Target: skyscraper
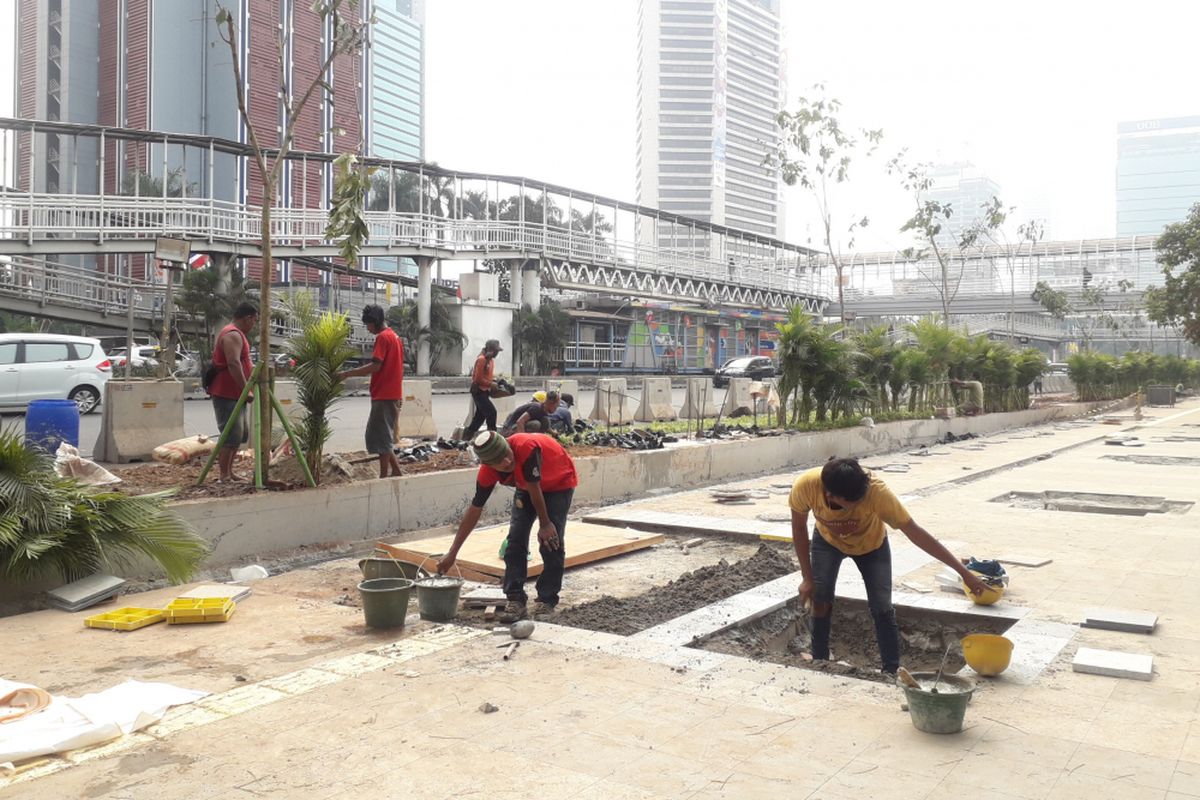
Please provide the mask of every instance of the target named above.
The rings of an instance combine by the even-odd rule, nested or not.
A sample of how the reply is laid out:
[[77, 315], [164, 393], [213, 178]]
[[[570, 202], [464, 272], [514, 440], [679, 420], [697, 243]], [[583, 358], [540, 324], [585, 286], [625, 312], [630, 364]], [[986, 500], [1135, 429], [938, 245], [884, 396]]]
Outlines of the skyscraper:
[[418, 161], [424, 158], [424, 13], [423, 0], [372, 0], [375, 21], [370, 33], [370, 44], [367, 50], [367, 150], [370, 155], [401, 160]]
[[1160, 235], [1165, 225], [1182, 221], [1193, 204], [1200, 202], [1200, 116], [1123, 122], [1118, 124], [1116, 187], [1116, 236]]
[[[783, 237], [783, 221], [778, 174], [761, 163], [779, 137], [775, 118], [783, 103], [783, 88], [779, 0], [640, 0], [639, 16], [638, 123], [638, 202], [663, 210], [774, 237]], [[670, 247], [672, 237], [660, 228], [657, 243]]]
[[972, 163], [960, 162], [933, 164], [927, 175], [932, 181], [931, 187], [922, 194], [922, 200], [935, 201], [951, 207], [952, 216], [942, 222], [942, 230], [939, 236], [939, 244], [953, 247], [960, 241], [962, 234], [976, 224], [982, 216], [982, 209], [1001, 193], [1000, 186]]

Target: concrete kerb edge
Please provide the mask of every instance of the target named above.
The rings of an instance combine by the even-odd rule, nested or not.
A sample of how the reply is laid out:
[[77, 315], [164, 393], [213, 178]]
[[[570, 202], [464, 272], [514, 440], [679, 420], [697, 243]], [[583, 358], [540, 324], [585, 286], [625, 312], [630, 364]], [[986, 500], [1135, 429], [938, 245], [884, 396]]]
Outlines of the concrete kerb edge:
[[[274, 551], [339, 542], [367, 541], [384, 537], [397, 542], [416, 536], [418, 531], [453, 524], [465, 508], [474, 487], [471, 467], [292, 492], [206, 500], [186, 500], [171, 504], [214, 549], [206, 566], [213, 567]], [[917, 420], [882, 424], [873, 429], [858, 428], [730, 441], [717, 441], [701, 447], [686, 447], [578, 459], [581, 479], [575, 502], [576, 507], [608, 505], [645, 496], [650, 491], [663, 488], [692, 489], [738, 477], [768, 474], [799, 466], [817, 465], [833, 454], [869, 455], [939, 439], [953, 426], [965, 432], [990, 433], [1012, 427], [1062, 420], [1065, 409], [1055, 408], [936, 422]], [[496, 503], [489, 519], [507, 517], [507, 509]], [[914, 429], [907, 435], [896, 431]]]

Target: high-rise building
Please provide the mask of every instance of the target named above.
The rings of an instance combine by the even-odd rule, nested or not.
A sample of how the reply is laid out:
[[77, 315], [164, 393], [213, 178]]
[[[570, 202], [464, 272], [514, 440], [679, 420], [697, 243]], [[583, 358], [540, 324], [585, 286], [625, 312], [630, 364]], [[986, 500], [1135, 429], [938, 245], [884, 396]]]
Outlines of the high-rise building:
[[375, 19], [370, 35], [370, 45], [367, 51], [367, 148], [370, 155], [401, 160], [418, 161], [424, 157], [424, 13], [423, 0], [372, 0]]
[[[229, 47], [219, 35], [216, 0], [17, 0], [16, 104], [18, 117], [215, 136], [244, 142], [249, 139], [238, 109]], [[354, 12], [377, 19], [362, 57], [337, 56], [331, 67], [333, 95], [319, 90], [300, 114], [294, 132], [292, 149], [328, 153], [354, 150], [362, 140], [371, 155], [418, 161], [423, 156], [422, 6], [420, 0], [362, 0]], [[283, 116], [281, 78], [295, 91], [306, 88], [330, 52], [330, 29], [307, 0], [227, 0], [222, 4], [233, 12], [250, 116], [264, 148], [278, 146]], [[81, 139], [77, 154], [69, 137], [44, 136], [36, 147], [34, 177], [38, 189], [96, 192], [138, 191], [141, 176], [160, 179], [164, 160], [161, 143], [108, 142], [101, 176], [95, 140]], [[255, 171], [227, 155], [215, 154], [210, 188], [208, 154], [194, 151], [187, 160], [179, 148], [167, 148], [166, 161], [180, 191], [254, 203], [262, 201], [262, 187]], [[331, 189], [318, 164], [290, 164], [283, 174], [276, 201], [285, 206], [324, 207]], [[28, 136], [18, 157], [21, 177], [28, 176]], [[301, 279], [286, 262], [279, 267], [278, 279]], [[69, 170], [71, 186], [58, 185]]]
[[1123, 122], [1118, 124], [1116, 187], [1116, 236], [1160, 235], [1165, 225], [1182, 221], [1192, 206], [1200, 201], [1200, 116]]
[[942, 222], [942, 230], [939, 236], [939, 245], [944, 242], [948, 246], [953, 247], [960, 241], [963, 234], [980, 221], [984, 207], [990, 204], [994, 197], [1000, 197], [1001, 187], [971, 162], [933, 164], [928, 173], [932, 186], [921, 195], [923, 200], [938, 202], [951, 207], [951, 216]]
[[[638, 123], [638, 199], [641, 204], [751, 232], [782, 238], [783, 224], [778, 171], [762, 164], [778, 139], [777, 114], [783, 103], [783, 73], [779, 0], [640, 0], [639, 16]], [[660, 228], [657, 243], [670, 247], [673, 236]]]

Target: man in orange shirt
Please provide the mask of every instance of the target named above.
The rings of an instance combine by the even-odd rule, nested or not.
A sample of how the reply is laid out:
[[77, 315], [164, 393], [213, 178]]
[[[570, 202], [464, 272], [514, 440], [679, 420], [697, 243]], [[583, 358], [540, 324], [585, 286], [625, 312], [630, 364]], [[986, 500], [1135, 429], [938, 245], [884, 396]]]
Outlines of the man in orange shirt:
[[575, 465], [566, 450], [552, 437], [539, 433], [516, 433], [507, 439], [492, 430], [478, 435], [472, 442], [473, 449], [481, 464], [478, 472], [475, 495], [460, 524], [451, 547], [439, 563], [438, 572], [444, 574], [452, 567], [463, 544], [478, 523], [484, 506], [497, 483], [516, 487], [504, 556], [505, 566], [503, 588], [508, 601], [504, 610], [497, 618], [508, 624], [529, 616], [525, 586], [530, 533], [535, 519], [539, 522], [538, 538], [543, 570], [536, 583], [537, 599], [532, 611], [534, 617], [550, 615], [559, 601], [565, 563], [563, 539], [574, 491], [578, 481]]
[[496, 431], [497, 412], [490, 395], [494, 379], [495, 358], [503, 350], [498, 340], [492, 339], [486, 342], [472, 369], [470, 393], [475, 405], [475, 413], [463, 436], [464, 441], [472, 441], [484, 423], [489, 431]]
[[384, 311], [379, 305], [368, 305], [363, 309], [362, 320], [369, 331], [376, 336], [371, 362], [361, 367], [337, 373], [341, 380], [351, 377], [370, 375], [371, 408], [365, 432], [366, 451], [379, 456], [381, 478], [400, 475], [400, 466], [394, 451], [396, 427], [403, 400], [403, 343], [395, 332], [386, 325]]
[[[854, 458], [831, 458], [823, 467], [807, 470], [796, 479], [789, 497], [792, 521], [792, 538], [803, 578], [798, 592], [803, 603], [812, 605], [812, 657], [819, 660], [828, 660], [832, 607], [840, 564], [847, 556], [853, 560], [863, 577], [881, 656], [882, 671], [893, 675], [900, 665], [900, 636], [891, 600], [892, 578], [890, 549], [884, 524], [902, 531], [916, 546], [956, 571], [973, 594], [981, 594], [986, 586], [925, 529], [918, 525], [885, 483], [866, 472]], [[810, 511], [816, 520], [810, 544], [807, 523]]]

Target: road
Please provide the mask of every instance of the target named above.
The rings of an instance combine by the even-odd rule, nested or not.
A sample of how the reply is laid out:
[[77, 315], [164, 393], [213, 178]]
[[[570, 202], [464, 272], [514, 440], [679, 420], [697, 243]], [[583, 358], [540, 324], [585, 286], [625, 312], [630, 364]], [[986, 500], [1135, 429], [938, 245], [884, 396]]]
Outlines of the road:
[[[365, 397], [347, 397], [340, 401], [331, 415], [333, 434], [326, 448], [327, 452], [342, 452], [363, 449], [363, 433], [369, 410], [369, 399]], [[463, 424], [469, 405], [469, 394], [435, 395], [433, 399], [435, 423], [440, 434], [447, 436], [459, 425]], [[205, 400], [185, 400], [184, 435], [217, 435], [216, 426], [211, 404]], [[98, 438], [102, 411], [98, 409], [95, 413], [82, 417], [80, 428], [80, 451], [85, 456], [90, 456]], [[0, 425], [7, 427], [14, 424], [23, 435], [24, 429], [24, 414], [5, 414], [0, 419]], [[594, 402], [594, 393], [581, 393], [580, 405], [584, 414], [590, 413]], [[685, 389], [677, 388], [672, 391], [672, 404], [677, 409], [683, 404]], [[715, 401], [719, 405], [724, 400], [725, 389], [716, 390]], [[636, 409], [638, 400], [634, 398], [630, 400], [631, 408]]]

